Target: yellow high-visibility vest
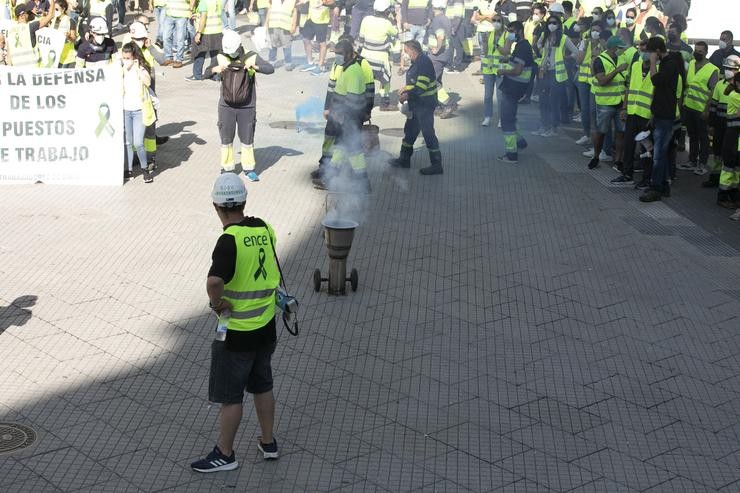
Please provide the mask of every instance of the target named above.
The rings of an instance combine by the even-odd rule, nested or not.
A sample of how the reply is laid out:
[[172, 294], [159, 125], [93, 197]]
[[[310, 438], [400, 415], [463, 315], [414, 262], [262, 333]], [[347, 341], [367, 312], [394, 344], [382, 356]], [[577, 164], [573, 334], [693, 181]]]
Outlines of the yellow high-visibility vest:
[[703, 112], [707, 105], [711, 96], [711, 90], [709, 87], [709, 81], [713, 75], [718, 72], [718, 68], [712, 63], [706, 63], [697, 73], [696, 66], [696, 61], [692, 60], [689, 64], [687, 72], [687, 91], [684, 100], [684, 105], [688, 108], [697, 111]]

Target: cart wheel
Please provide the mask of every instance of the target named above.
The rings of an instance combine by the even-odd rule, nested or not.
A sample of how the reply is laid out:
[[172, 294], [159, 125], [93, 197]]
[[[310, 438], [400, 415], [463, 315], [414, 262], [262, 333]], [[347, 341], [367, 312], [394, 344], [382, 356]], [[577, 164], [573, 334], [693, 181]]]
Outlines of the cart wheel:
[[321, 276], [321, 272], [319, 269], [315, 269], [313, 275], [313, 283], [315, 292], [319, 292], [321, 288], [321, 284], [322, 280]]
[[358, 274], [357, 270], [353, 268], [351, 271], [350, 278], [351, 287], [353, 292], [357, 291], [358, 283]]

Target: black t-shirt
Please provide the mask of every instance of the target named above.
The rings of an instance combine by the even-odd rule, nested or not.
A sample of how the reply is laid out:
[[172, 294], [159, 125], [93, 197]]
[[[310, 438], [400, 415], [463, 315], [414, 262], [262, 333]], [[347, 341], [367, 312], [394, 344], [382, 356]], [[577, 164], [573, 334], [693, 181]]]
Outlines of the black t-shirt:
[[28, 23], [29, 25], [29, 32], [31, 40], [31, 43], [32, 47], [35, 47], [37, 42], [36, 35], [36, 31], [40, 29], [40, 22], [36, 20], [35, 20]]
[[[510, 57], [511, 64], [522, 64], [524, 68], [532, 68], [534, 64], [533, 52], [530, 43], [525, 39], [517, 42], [515, 47]], [[525, 94], [528, 84], [524, 82], [519, 82], [508, 76], [504, 76], [499, 89], [509, 95], [519, 98]]]
[[676, 118], [677, 97], [676, 96], [677, 85], [684, 72], [684, 63], [680, 54], [676, 52], [669, 52], [660, 62], [657, 73], [651, 79], [654, 87], [653, 100], [651, 106], [652, 113], [655, 118], [672, 120]]
[[[275, 319], [273, 317], [264, 327], [251, 331], [238, 331], [228, 330], [225, 345], [227, 350], [238, 352], [245, 352], [269, 345], [277, 340]], [[237, 246], [233, 236], [224, 233], [219, 238], [212, 254], [212, 264], [209, 270], [208, 277], [220, 277], [225, 284], [232, 280], [236, 267]], [[248, 227], [266, 227], [266, 223], [261, 219], [254, 217], [247, 217], [237, 225]], [[233, 225], [234, 224], [225, 225], [224, 230]]]

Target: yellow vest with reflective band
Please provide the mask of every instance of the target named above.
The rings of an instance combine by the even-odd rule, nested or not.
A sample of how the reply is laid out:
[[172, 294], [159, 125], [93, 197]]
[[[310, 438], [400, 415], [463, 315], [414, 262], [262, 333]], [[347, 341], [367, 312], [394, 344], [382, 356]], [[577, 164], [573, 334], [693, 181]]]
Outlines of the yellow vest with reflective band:
[[482, 59], [482, 73], [488, 75], [496, 75], [503, 56], [500, 49], [505, 43], [507, 32], [505, 31], [497, 38], [494, 32], [488, 35], [487, 54]]
[[156, 7], [166, 7], [167, 1], [168, 0], [154, 0], [153, 2], [153, 6]]
[[637, 60], [631, 66], [629, 72], [629, 85], [627, 103], [627, 114], [639, 116], [646, 119], [650, 119], [652, 115], [651, 108], [654, 87], [648, 70], [647, 74], [643, 78], [642, 69], [643, 60]]
[[577, 81], [583, 83], [591, 83], [592, 76], [591, 67], [592, 62], [591, 57], [592, 54], [591, 43], [587, 41], [585, 55], [578, 69], [577, 77]]
[[191, 16], [191, 12], [190, 3], [186, 0], [168, 0], [166, 8], [166, 16], [173, 18], [188, 18]]
[[719, 118], [725, 119], [727, 115], [727, 104], [728, 96], [723, 95], [728, 83], [725, 78], [721, 78], [715, 86], [710, 107], [710, 112]]
[[635, 54], [638, 50], [634, 46], [630, 46], [621, 54], [618, 57], [617, 65], [627, 64], [627, 68], [625, 69], [624, 74], [626, 75], [628, 74]]
[[576, 22], [575, 16], [570, 18], [563, 21], [564, 30], [570, 30], [570, 29]]
[[463, 3], [464, 8], [466, 11], [469, 10], [474, 10], [477, 6], [478, 8], [479, 4], [478, 0], [464, 0]]
[[278, 28], [290, 32], [292, 27], [293, 12], [295, 8], [295, 0], [284, 0], [279, 8], [274, 5], [270, 8], [268, 19], [268, 24], [270, 28]]
[[456, 18], [460, 18], [464, 17], [465, 9], [464, 4], [460, 1], [448, 0], [448, 4], [445, 10], [445, 15], [450, 19]]
[[206, 24], [201, 34], [218, 34], [223, 32], [223, 26], [221, 18], [221, 12], [223, 8], [222, 0], [199, 0], [202, 1], [206, 1], [207, 8], [206, 15]]
[[328, 6], [323, 5], [322, 0], [309, 0], [309, 19], [315, 24], [328, 24], [330, 21], [330, 10]]
[[257, 8], [260, 9], [265, 9], [270, 7], [270, 0], [257, 0]]
[[374, 15], [369, 15], [363, 18], [358, 38], [363, 50], [363, 56], [367, 56], [364, 51], [383, 52], [386, 56], [391, 47], [393, 39], [397, 33], [396, 29], [387, 18]]
[[[740, 93], [733, 91], [728, 97], [728, 102], [727, 109], [728, 119], [727, 123], [728, 127], [740, 127], [740, 117], [736, 117], [734, 116], [740, 108]], [[740, 135], [738, 135], [738, 146], [737, 148], [740, 152]], [[736, 176], [740, 173], [740, 170], [736, 167], [734, 171]]]
[[711, 90], [708, 85], [709, 81], [713, 74], [718, 72], [718, 68], [714, 64], [707, 62], [697, 73], [696, 68], [696, 61], [692, 60], [689, 64], [686, 81], [687, 83], [687, 90], [684, 101], [684, 105], [688, 108], [698, 111], [703, 112], [711, 96]]
[[12, 66], [20, 67], [21, 66], [38, 66], [38, 55], [32, 43], [29, 24], [16, 22], [11, 27], [8, 33], [8, 39], [6, 41], [6, 48], [11, 58]]
[[67, 33], [71, 30], [71, 20], [68, 15], [64, 15], [54, 19], [49, 27], [50, 27], [61, 32], [65, 35], [65, 41], [59, 60], [59, 65], [75, 63], [76, 59], [76, 51], [74, 47], [74, 43], [69, 41], [66, 37]]
[[268, 234], [273, 235], [264, 227], [250, 227], [238, 225], [231, 225], [223, 233], [234, 237], [236, 248], [235, 272], [232, 278], [224, 287], [223, 298], [232, 304], [231, 315], [227, 323], [227, 329], [237, 331], [252, 331], [264, 327], [275, 315], [275, 306], [276, 292], [280, 278], [273, 249]]
[[338, 76], [336, 84], [334, 97], [336, 102], [356, 113], [364, 112], [367, 103], [366, 96], [366, 75], [360, 62], [355, 61], [348, 66], [342, 68], [341, 72]]
[[564, 33], [563, 35], [562, 33], [559, 45], [555, 50], [555, 55], [554, 59], [555, 63], [554, 70], [555, 68], [555, 77], [557, 82], [565, 82], [567, 79], [567, 70], [565, 64], [564, 58], [565, 46], [567, 38]]
[[[601, 86], [595, 76], [593, 80], [592, 89], [597, 105], [608, 106], [613, 106], [621, 103], [625, 92], [625, 88], [624, 84], [625, 78], [623, 73], [617, 73], [611, 81], [605, 86]], [[604, 74], [608, 74], [616, 69], [616, 65], [606, 53], [601, 53], [598, 58], [602, 61], [604, 69]]]
[[[360, 63], [364, 77], [365, 87], [365, 95], [368, 101], [370, 102], [374, 101], [375, 85], [373, 70], [371, 65], [365, 58], [361, 58]], [[337, 80], [342, 73], [344, 66], [334, 63], [329, 73], [329, 79], [327, 93], [334, 94], [336, 89]]]

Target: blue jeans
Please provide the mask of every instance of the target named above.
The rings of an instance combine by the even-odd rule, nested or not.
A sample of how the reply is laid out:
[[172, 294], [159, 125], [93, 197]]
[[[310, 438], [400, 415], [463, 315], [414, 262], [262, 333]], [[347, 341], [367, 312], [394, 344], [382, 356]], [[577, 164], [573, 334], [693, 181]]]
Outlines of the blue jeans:
[[576, 84], [581, 112], [581, 118], [582, 128], [585, 136], [591, 138], [591, 89], [589, 84], [584, 82], [576, 82]]
[[[286, 45], [286, 46], [282, 47], [284, 58], [286, 64], [292, 64], [292, 49], [290, 44]], [[278, 48], [270, 48], [268, 56], [268, 60], [273, 62], [277, 61], [277, 54]]]
[[236, 5], [235, 0], [226, 0], [223, 5], [223, 9], [221, 15], [223, 27], [225, 29], [232, 30], [236, 30]]
[[556, 82], [554, 69], [545, 72], [544, 78], [539, 81], [540, 85], [539, 105], [541, 121], [543, 128], [547, 130], [551, 129], [554, 130], [558, 128], [560, 123], [561, 102], [565, 95], [565, 82]]
[[260, 26], [264, 26], [266, 21], [267, 13], [268, 9], [266, 8], [259, 8], [258, 10], [258, 14], [260, 21]]
[[147, 154], [144, 148], [144, 138], [145, 128], [143, 122], [142, 110], [128, 111], [124, 110], [124, 124], [127, 164], [127, 170], [132, 171], [134, 149], [136, 152], [142, 170], [146, 169], [147, 163]]
[[[495, 84], [497, 76], [494, 74], [483, 74], [484, 86], [484, 117], [489, 118], [493, 118], [493, 99], [495, 88]], [[499, 106], [501, 103], [499, 100]]]
[[179, 62], [183, 62], [186, 45], [186, 40], [188, 25], [188, 18], [174, 18], [169, 16], [165, 16], [164, 43], [164, 54], [166, 59], [173, 59]]
[[653, 134], [653, 165], [650, 177], [650, 188], [655, 191], [664, 192], [668, 190], [668, 185], [667, 180], [669, 169], [669, 148], [671, 139], [673, 135], [674, 119], [665, 119], [653, 118], [654, 129]]
[[159, 7], [154, 7], [154, 12], [155, 18], [157, 25], [156, 41], [163, 43], [163, 37], [165, 21], [165, 7], [161, 6], [157, 6]]

